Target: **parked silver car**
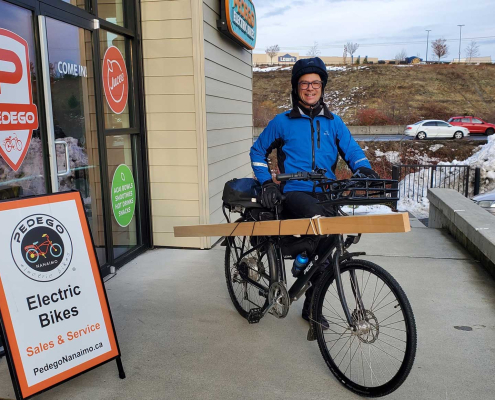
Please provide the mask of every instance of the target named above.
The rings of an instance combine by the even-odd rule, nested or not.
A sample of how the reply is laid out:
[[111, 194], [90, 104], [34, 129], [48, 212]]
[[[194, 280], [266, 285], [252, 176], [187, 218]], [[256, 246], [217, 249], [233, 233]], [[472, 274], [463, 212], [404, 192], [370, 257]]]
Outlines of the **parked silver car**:
[[485, 209], [490, 213], [495, 215], [495, 191], [491, 191], [486, 193], [477, 195], [478, 196], [473, 197], [473, 201], [481, 207]]
[[429, 138], [448, 138], [461, 139], [470, 135], [469, 130], [466, 128], [458, 126], [454, 126], [442, 120], [423, 120], [411, 125], [407, 125], [403, 135], [411, 136], [421, 140]]

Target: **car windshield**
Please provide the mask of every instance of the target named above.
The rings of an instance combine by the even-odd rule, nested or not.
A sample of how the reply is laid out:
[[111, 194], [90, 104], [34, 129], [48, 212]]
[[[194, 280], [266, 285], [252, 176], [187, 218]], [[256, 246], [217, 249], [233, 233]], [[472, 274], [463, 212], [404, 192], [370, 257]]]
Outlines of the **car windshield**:
[[449, 118], [447, 122], [451, 122], [455, 119], [454, 118], [450, 118], [450, 120]]

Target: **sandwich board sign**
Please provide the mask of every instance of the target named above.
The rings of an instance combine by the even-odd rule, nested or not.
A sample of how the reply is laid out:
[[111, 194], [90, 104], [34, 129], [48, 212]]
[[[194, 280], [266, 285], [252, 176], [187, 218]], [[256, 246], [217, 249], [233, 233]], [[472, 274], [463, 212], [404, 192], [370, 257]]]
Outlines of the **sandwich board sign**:
[[88, 224], [79, 192], [73, 191], [10, 201], [0, 202], [0, 219], [2, 226], [0, 237], [0, 254], [4, 255], [0, 268], [0, 322], [9, 368], [17, 399], [26, 399], [111, 360], [116, 359], [120, 377], [125, 377], [120, 357], [120, 352], [113, 323]]

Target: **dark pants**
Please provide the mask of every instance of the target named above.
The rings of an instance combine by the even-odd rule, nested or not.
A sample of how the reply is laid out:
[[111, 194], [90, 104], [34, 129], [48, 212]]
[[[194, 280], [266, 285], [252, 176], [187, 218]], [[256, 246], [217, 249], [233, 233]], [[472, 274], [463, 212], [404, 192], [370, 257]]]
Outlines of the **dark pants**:
[[[289, 192], [284, 194], [286, 198], [283, 204], [284, 206], [284, 217], [291, 218], [311, 218], [317, 215], [324, 217], [331, 217], [336, 216], [337, 212], [333, 206], [326, 204], [319, 204], [317, 199], [313, 195], [312, 193], [304, 192]], [[303, 314], [309, 315], [309, 310], [311, 298], [316, 284], [318, 280], [321, 276], [324, 270], [328, 266], [328, 262], [324, 262], [321, 266], [319, 270], [314, 273], [310, 280], [312, 286], [305, 293], [306, 297], [303, 308]]]

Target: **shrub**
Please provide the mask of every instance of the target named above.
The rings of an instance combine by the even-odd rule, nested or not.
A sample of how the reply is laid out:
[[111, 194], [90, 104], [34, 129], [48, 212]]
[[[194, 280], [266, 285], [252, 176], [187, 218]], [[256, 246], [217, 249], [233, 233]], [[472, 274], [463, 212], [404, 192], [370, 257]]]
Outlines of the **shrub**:
[[430, 102], [422, 104], [419, 108], [419, 112], [423, 119], [437, 119], [446, 120], [451, 117], [451, 113], [446, 106], [438, 102]]
[[278, 112], [276, 105], [270, 100], [267, 100], [260, 103], [254, 101], [253, 108], [253, 123], [255, 127], [263, 127], [267, 126], [270, 121], [275, 117]]
[[358, 110], [356, 117], [356, 121], [359, 126], [366, 126], [385, 125], [389, 125], [394, 124], [392, 120], [384, 114], [377, 110], [372, 108], [367, 108], [369, 109], [364, 109]]

